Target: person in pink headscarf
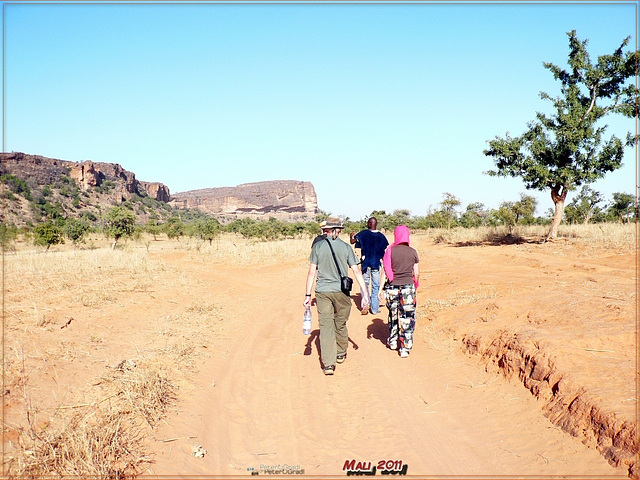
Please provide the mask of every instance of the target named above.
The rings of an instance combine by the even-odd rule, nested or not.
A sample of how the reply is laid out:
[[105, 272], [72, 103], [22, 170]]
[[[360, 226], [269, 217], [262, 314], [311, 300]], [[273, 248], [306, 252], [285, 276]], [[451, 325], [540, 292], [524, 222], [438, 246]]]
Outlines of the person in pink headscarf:
[[407, 358], [413, 344], [413, 337], [415, 326], [416, 290], [419, 284], [419, 258], [416, 250], [409, 246], [410, 239], [409, 229], [404, 225], [398, 225], [394, 231], [394, 243], [387, 248], [383, 260], [383, 268], [380, 278], [380, 284], [385, 286], [379, 293], [380, 302], [385, 302], [389, 312], [388, 318], [389, 336], [387, 343], [389, 349], [398, 350], [400, 357]]

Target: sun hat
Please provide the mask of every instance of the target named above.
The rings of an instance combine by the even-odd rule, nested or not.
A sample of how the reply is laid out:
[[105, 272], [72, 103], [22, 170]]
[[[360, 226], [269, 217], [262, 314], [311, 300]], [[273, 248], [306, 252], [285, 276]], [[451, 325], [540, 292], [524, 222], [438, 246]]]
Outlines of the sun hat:
[[321, 228], [325, 228], [328, 229], [333, 228], [344, 228], [344, 227], [340, 219], [336, 217], [328, 217], [325, 226]]

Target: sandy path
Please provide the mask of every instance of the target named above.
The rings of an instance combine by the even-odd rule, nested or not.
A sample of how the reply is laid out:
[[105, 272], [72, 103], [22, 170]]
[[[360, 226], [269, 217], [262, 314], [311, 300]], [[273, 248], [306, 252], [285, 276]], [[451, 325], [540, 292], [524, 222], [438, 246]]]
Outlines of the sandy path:
[[[408, 359], [402, 359], [385, 348], [386, 328], [384, 316], [361, 316], [354, 307], [348, 325], [351, 342], [347, 362], [338, 366], [334, 377], [325, 377], [321, 372], [315, 331], [310, 337], [301, 335], [301, 319], [307, 263], [298, 261], [276, 266], [204, 268], [201, 264], [180, 259], [180, 268], [213, 286], [211, 292], [225, 290], [225, 312], [235, 312], [229, 320], [232, 325], [188, 388], [182, 388], [179, 411], [171, 414], [159, 428], [149, 446], [155, 453], [155, 462], [146, 473], [153, 475], [246, 475], [262, 466], [292, 466], [310, 475], [344, 475], [343, 466], [348, 459], [376, 464], [382, 460], [396, 460], [408, 465], [408, 475], [568, 475], [627, 476], [625, 470], [612, 468], [597, 451], [590, 449], [552, 425], [542, 414], [540, 406], [524, 387], [483, 371], [475, 359], [466, 356], [446, 339], [431, 337], [426, 325], [418, 325], [414, 350]], [[195, 444], [208, 450], [202, 459], [190, 455]], [[314, 308], [314, 331], [317, 327], [317, 315]]]

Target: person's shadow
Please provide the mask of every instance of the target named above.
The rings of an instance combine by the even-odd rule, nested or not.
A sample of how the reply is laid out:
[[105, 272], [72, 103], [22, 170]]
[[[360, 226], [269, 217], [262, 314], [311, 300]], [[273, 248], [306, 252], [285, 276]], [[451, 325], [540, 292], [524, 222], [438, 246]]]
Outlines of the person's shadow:
[[367, 328], [367, 339], [373, 338], [378, 340], [385, 345], [389, 336], [389, 330], [388, 326], [382, 319], [378, 318], [374, 318], [371, 324]]
[[[305, 349], [302, 355], [308, 356], [312, 354], [313, 348], [314, 343], [320, 365], [322, 367], [320, 352], [320, 343], [319, 336], [321, 330], [317, 329], [312, 331], [305, 345]], [[359, 349], [359, 346], [350, 338], [347, 339], [352, 345], [354, 350]]]

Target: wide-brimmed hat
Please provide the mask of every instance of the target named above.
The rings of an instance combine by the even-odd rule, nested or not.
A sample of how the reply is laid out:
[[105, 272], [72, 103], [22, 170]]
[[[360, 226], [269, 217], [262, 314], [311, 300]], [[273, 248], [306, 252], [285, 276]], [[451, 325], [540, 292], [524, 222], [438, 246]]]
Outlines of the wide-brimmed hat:
[[328, 217], [325, 224], [322, 228], [325, 229], [340, 228], [344, 228], [344, 227], [340, 219], [336, 217]]

